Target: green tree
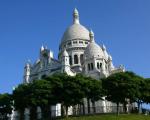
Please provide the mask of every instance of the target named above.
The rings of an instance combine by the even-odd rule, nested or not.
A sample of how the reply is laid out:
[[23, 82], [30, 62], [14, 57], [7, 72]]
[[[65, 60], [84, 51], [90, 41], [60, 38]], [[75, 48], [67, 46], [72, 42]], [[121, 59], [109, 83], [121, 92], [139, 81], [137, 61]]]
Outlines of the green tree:
[[93, 112], [95, 113], [96, 112], [95, 105], [95, 101], [102, 100], [103, 94], [104, 96], [102, 88], [101, 81], [95, 80], [90, 81], [93, 83], [89, 84], [90, 86], [90, 93], [88, 94], [88, 98], [90, 98], [93, 105], [92, 108], [93, 106]]
[[18, 84], [18, 88], [17, 86], [13, 92], [14, 106], [17, 111], [19, 111], [20, 115], [19, 119], [22, 120], [24, 120], [24, 114], [25, 108], [29, 107], [28, 103], [29, 105], [29, 96], [31, 93], [30, 84], [20, 84], [19, 86]]
[[150, 78], [147, 78], [144, 80], [143, 91], [140, 91], [144, 94], [142, 94], [143, 96], [142, 100], [144, 101], [142, 102], [149, 103], [150, 103]]
[[84, 99], [84, 91], [81, 91], [81, 87], [82, 87], [79, 82], [79, 81], [76, 77], [72, 77], [65, 74], [61, 74], [57, 75], [54, 75], [52, 79], [51, 77], [51, 81], [53, 84], [53, 91], [54, 89], [53, 93], [55, 94], [57, 100], [55, 100], [62, 104], [62, 110], [65, 106], [65, 109], [66, 117], [68, 117], [68, 107], [73, 106], [79, 104], [83, 103], [82, 102], [83, 97]]
[[125, 104], [126, 107], [126, 101], [127, 99], [131, 101], [129, 102], [133, 102], [140, 96], [139, 83], [141, 82], [142, 78], [135, 74], [136, 73], [130, 72], [126, 71], [128, 72], [122, 72], [114, 74], [105, 79], [103, 79], [103, 87], [106, 91], [106, 95], [107, 95], [106, 99], [116, 103], [117, 105], [117, 113], [119, 116], [119, 105], [120, 103]]
[[126, 85], [127, 84], [126, 86], [127, 90], [127, 96], [126, 96], [129, 100], [130, 98], [130, 103], [137, 102], [138, 104], [138, 109], [140, 112], [140, 104], [142, 103], [143, 89], [144, 85], [143, 87], [144, 83], [144, 78], [142, 78], [142, 77], [138, 75], [133, 72], [131, 72], [128, 71], [124, 73], [126, 74], [131, 78], [127, 81]]
[[[103, 94], [104, 96], [102, 88], [101, 80], [97, 80], [90, 77], [87, 77], [80, 74], [79, 73], [76, 77], [77, 80], [78, 78], [78, 83], [79, 83], [81, 87], [81, 91], [85, 92], [84, 93], [84, 98], [87, 98], [88, 112], [89, 114], [90, 112], [90, 100], [91, 100], [93, 107], [92, 105], [93, 111], [94, 112], [96, 112], [95, 105], [95, 101], [97, 101], [101, 99], [102, 99]], [[84, 106], [83, 107], [84, 109]]]
[[48, 119], [46, 118], [51, 117], [50, 105], [52, 105], [54, 101], [53, 100], [54, 97], [51, 92], [52, 92], [52, 88], [50, 82], [46, 80], [36, 80], [31, 83], [27, 84], [22, 84], [20, 85], [13, 91], [14, 105], [17, 111], [18, 110], [20, 114], [20, 119], [23, 120], [24, 118], [24, 112], [25, 108], [30, 108], [30, 119], [32, 120], [36, 120], [37, 118], [37, 106], [40, 106], [42, 110], [42, 118], [44, 119]]
[[37, 106], [40, 106], [42, 111], [42, 118], [45, 119], [50, 118], [51, 116], [50, 106], [53, 104], [53, 98], [54, 96], [50, 93], [52, 92], [52, 88], [50, 82], [46, 80], [36, 80], [32, 82], [30, 86], [31, 94], [29, 94], [29, 106], [30, 106], [33, 113], [33, 114], [31, 112], [31, 120], [36, 119], [36, 116], [33, 116], [36, 115]]
[[[53, 105], [57, 105], [55, 104], [60, 103], [62, 103], [62, 99], [63, 95], [62, 97], [63, 84], [62, 79], [66, 76], [63, 74], [54, 74], [54, 75], [46, 77], [45, 80], [49, 81], [51, 85], [52, 89], [51, 93], [54, 97], [52, 99], [53, 103], [54, 101]], [[61, 113], [62, 117], [64, 114], [64, 113], [63, 109], [60, 110], [62, 110]], [[64, 108], [63, 107], [63, 105], [61, 104], [61, 108]]]
[[12, 112], [12, 96], [10, 94], [6, 93], [4, 94], [0, 94], [0, 119], [4, 120], [2, 119], [7, 120], [8, 119], [7, 115], [9, 114], [9, 116]]

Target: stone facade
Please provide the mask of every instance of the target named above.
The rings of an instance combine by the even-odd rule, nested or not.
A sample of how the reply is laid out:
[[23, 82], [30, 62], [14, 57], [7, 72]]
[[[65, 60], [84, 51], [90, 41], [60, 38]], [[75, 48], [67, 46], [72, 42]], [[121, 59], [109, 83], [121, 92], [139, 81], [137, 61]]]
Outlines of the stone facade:
[[23, 82], [25, 83], [29, 83], [33, 80], [40, 79], [44, 76], [48, 76], [53, 74], [57, 72], [65, 72], [69, 75], [74, 76], [78, 73], [81, 73], [87, 76], [90, 76], [94, 78], [98, 79], [109, 76], [111, 74], [118, 72], [124, 71], [124, 68], [121, 66], [117, 68], [113, 66], [111, 54], [109, 55], [104, 45], [100, 46], [95, 42], [94, 35], [93, 31], [89, 31], [87, 28], [80, 24], [79, 18], [79, 14], [76, 8], [73, 13], [73, 24], [67, 28], [63, 35], [59, 48], [58, 60], [53, 58], [53, 52], [46, 47], [42, 46], [40, 50], [40, 55], [38, 60], [33, 64], [32, 65], [29, 61], [25, 66], [24, 71], [24, 78]]

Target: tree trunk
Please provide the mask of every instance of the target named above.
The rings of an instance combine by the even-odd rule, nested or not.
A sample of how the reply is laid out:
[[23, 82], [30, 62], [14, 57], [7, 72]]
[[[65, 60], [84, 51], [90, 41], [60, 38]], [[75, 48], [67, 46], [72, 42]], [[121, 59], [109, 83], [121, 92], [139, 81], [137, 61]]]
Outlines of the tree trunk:
[[49, 105], [48, 106], [44, 106], [40, 107], [42, 108], [42, 119], [51, 119], [51, 110]]
[[[52, 113], [51, 106], [49, 106], [48, 117], [50, 120], [52, 117]], [[56, 114], [56, 111], [55, 112]]]
[[92, 103], [93, 113], [96, 113], [95, 102], [94, 100]]
[[8, 118], [7, 113], [2, 116], [4, 116], [4, 120], [8, 120]]
[[68, 118], [68, 106], [66, 106], [66, 118]]
[[119, 117], [119, 102], [117, 102], [117, 114]]
[[138, 105], [138, 114], [141, 114], [141, 107], [140, 109], [141, 103], [139, 99], [137, 103]]
[[64, 105], [62, 103], [61, 106], [61, 117], [64, 117], [65, 113], [64, 109]]
[[87, 102], [88, 108], [88, 114], [90, 114], [90, 102], [89, 98], [87, 98]]
[[20, 115], [19, 119], [22, 120], [24, 120], [24, 110], [19, 110]]
[[127, 113], [127, 105], [124, 101], [123, 105], [124, 113]]
[[85, 115], [85, 107], [84, 103], [82, 104], [83, 108], [83, 115]]
[[30, 120], [37, 120], [37, 107], [31, 107], [30, 112]]
[[138, 106], [138, 112], [140, 115], [140, 102], [139, 101], [137, 102]]
[[82, 104], [79, 104], [79, 113], [80, 115], [83, 114], [82, 109]]
[[78, 109], [78, 115], [82, 114], [81, 113], [81, 108], [80, 104], [76, 105], [78, 106], [77, 111]]

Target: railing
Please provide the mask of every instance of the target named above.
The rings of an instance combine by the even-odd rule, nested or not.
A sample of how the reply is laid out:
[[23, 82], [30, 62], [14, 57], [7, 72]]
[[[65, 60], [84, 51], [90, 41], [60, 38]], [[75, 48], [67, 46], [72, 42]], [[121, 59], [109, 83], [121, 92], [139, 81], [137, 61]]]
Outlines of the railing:
[[[116, 114], [117, 112], [117, 106], [104, 106], [88, 107], [90, 108], [81, 106], [79, 107], [71, 107], [73, 108], [68, 110], [68, 115], [74, 116], [87, 115], [102, 114]], [[119, 106], [119, 113], [129, 113], [133, 111], [135, 109], [133, 108], [130, 106], [129, 105], [126, 109], [126, 112], [123, 106]], [[51, 113], [51, 117], [54, 118], [61, 117], [61, 110], [52, 110]], [[40, 112], [37, 113], [38, 120], [41, 120], [42, 118], [42, 113]], [[30, 116], [30, 114], [25, 114], [25, 120], [29, 120]], [[9, 120], [19, 120], [19, 116], [14, 116], [14, 118], [12, 119]], [[150, 110], [149, 113], [147, 110], [146, 113], [147, 115], [150, 114]], [[0, 119], [0, 120], [4, 120], [5, 119]], [[144, 113], [145, 115], [145, 112]]]
[[[83, 115], [94, 114], [98, 114], [113, 113], [117, 113], [117, 107], [115, 106], [98, 106], [94, 107], [88, 107], [90, 108], [86, 107], [75, 108], [71, 111], [67, 111], [70, 112], [74, 113], [71, 115]], [[119, 106], [119, 110], [118, 108], [119, 112], [120, 113], [124, 113], [125, 111], [123, 107], [124, 106]], [[131, 112], [131, 107], [128, 107], [126, 111], [127, 112]]]

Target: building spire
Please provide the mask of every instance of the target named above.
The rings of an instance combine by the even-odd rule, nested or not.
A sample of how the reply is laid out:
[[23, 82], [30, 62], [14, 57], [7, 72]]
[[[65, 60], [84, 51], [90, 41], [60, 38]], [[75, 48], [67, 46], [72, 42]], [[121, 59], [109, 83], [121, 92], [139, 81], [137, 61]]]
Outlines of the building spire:
[[44, 46], [42, 45], [40, 49], [41, 53], [44, 49]]
[[91, 29], [89, 32], [89, 35], [91, 42], [95, 42], [94, 37], [94, 33]]
[[79, 14], [77, 9], [75, 7], [73, 14], [73, 23], [76, 24], [80, 24], [79, 19]]

